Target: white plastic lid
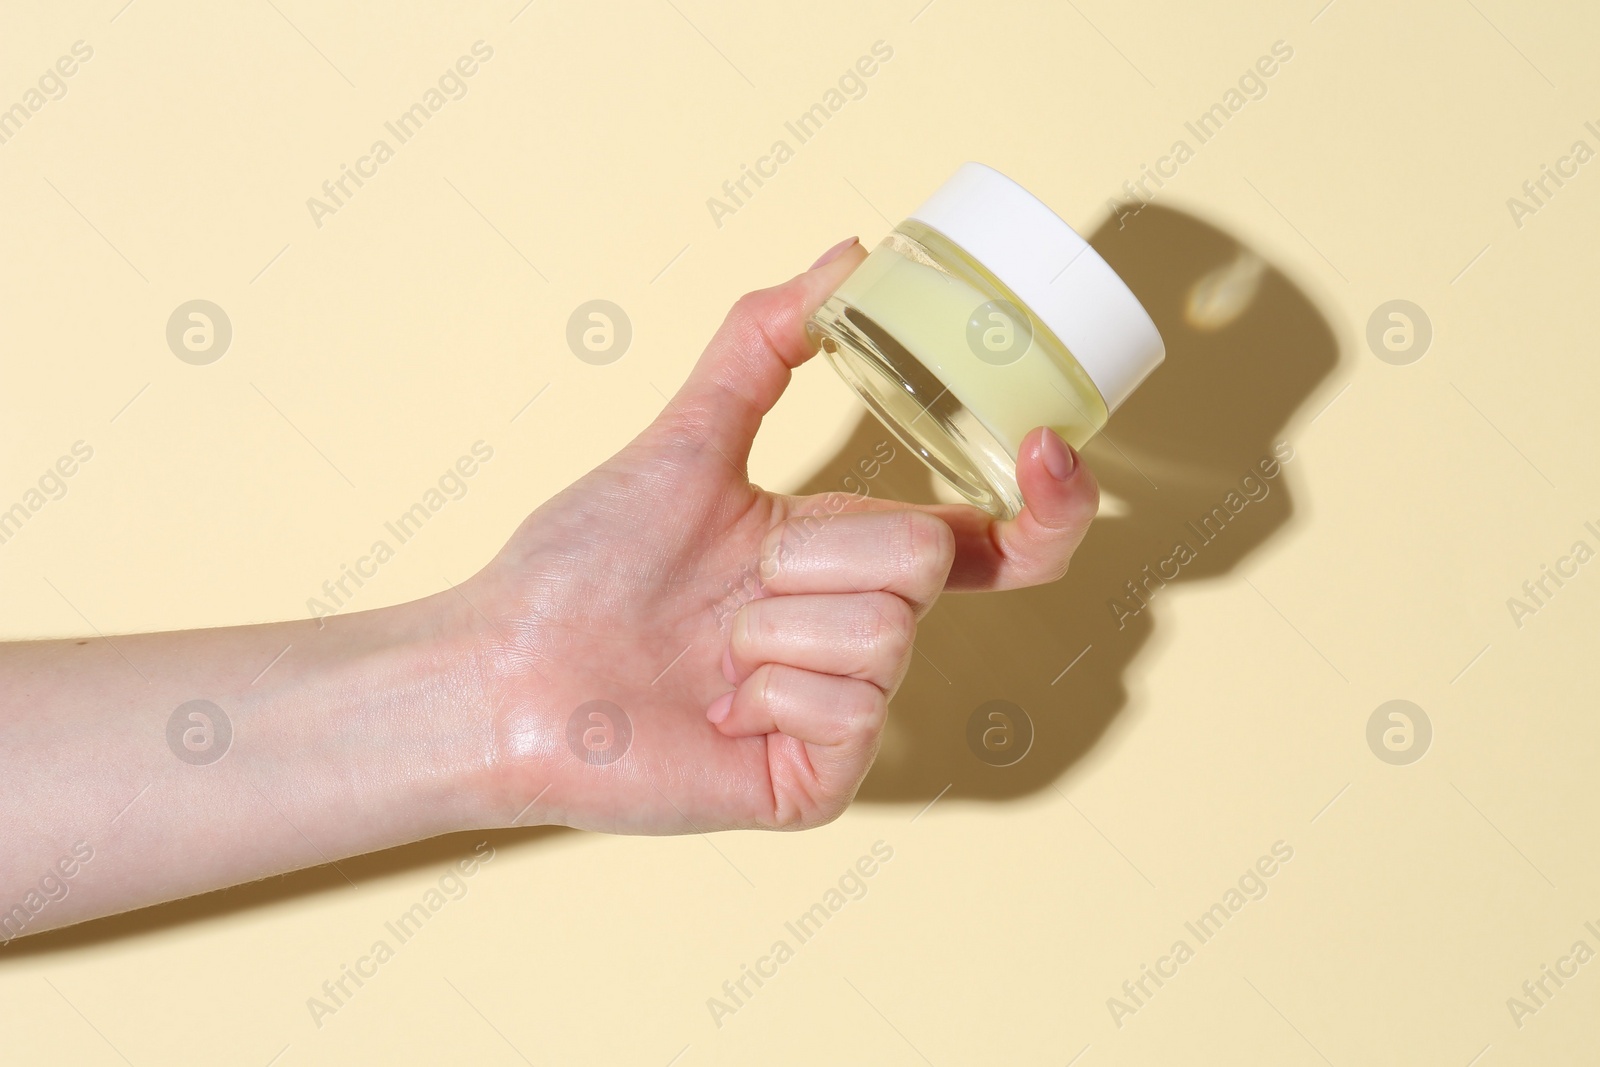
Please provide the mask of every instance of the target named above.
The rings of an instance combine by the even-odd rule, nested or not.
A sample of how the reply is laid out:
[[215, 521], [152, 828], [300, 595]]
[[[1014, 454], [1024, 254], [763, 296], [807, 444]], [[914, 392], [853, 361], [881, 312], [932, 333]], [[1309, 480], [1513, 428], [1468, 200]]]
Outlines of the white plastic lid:
[[966, 162], [909, 217], [943, 234], [980, 262], [1003, 283], [1065, 344], [1096, 386], [1109, 410], [1115, 410], [1164, 358], [1164, 343], [1148, 313], [1123, 281], [1094, 249], [1050, 208], [1008, 177], [982, 163]]

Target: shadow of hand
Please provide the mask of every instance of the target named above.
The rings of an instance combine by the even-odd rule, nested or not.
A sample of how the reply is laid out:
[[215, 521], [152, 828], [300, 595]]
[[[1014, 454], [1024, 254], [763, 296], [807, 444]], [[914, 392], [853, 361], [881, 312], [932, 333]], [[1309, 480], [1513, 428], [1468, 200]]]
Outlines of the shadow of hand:
[[[912, 670], [895, 699], [881, 753], [858, 796], [871, 801], [926, 802], [951, 784], [955, 795], [991, 799], [1025, 795], [1049, 785], [1089, 750], [1127, 701], [1125, 674], [1154, 630], [1153, 614], [1175, 585], [1223, 574], [1286, 524], [1293, 509], [1282, 467], [1294, 450], [1279, 437], [1291, 416], [1338, 361], [1337, 343], [1321, 313], [1286, 277], [1229, 236], [1188, 214], [1147, 204], [1136, 217], [1107, 221], [1090, 241], [1140, 297], [1167, 342], [1167, 359], [1083, 452], [1103, 487], [1103, 509], [1064, 580], [1050, 586], [975, 597], [948, 594], [921, 626]], [[901, 447], [889, 463], [871, 463], [892, 437], [865, 413], [848, 442], [800, 491], [823, 492], [867, 485], [872, 495], [916, 502], [933, 501], [932, 475]], [[980, 707], [993, 700], [1009, 701], [1027, 714], [982, 722], [991, 744], [969, 743], [969, 722]]]

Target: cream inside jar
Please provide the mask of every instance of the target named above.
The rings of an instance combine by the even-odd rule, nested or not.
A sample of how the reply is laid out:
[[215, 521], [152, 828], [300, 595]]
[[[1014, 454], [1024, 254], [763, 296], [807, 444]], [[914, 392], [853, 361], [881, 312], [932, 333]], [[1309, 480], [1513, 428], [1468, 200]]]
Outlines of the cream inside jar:
[[892, 433], [971, 503], [1006, 518], [1023, 508], [1014, 474], [1022, 437], [1037, 426], [1051, 427], [1076, 449], [1103, 428], [1110, 414], [1164, 357], [1164, 345], [1151, 319], [1132, 292], [1091, 247], [1049, 208], [1006, 176], [982, 164], [968, 163], [879, 244], [812, 317], [807, 327], [830, 362]]

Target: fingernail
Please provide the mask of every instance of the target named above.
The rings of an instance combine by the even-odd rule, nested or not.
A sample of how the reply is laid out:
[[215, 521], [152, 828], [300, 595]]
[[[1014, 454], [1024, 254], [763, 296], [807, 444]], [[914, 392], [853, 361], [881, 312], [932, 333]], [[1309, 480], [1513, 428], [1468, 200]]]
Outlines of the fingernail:
[[715, 699], [707, 709], [707, 719], [714, 724], [721, 724], [730, 714], [735, 693], [731, 691]]
[[1062, 439], [1047, 427], [1041, 436], [1040, 455], [1045, 467], [1054, 478], [1063, 481], [1070, 477], [1076, 466], [1075, 456]]
[[722, 663], [722, 672], [729, 684], [737, 684], [737, 680], [733, 661], [731, 655], [731, 647], [725, 647]]
[[857, 237], [853, 236], [840, 242], [822, 254], [812, 265], [810, 269], [816, 269], [831, 262], [859, 241]]

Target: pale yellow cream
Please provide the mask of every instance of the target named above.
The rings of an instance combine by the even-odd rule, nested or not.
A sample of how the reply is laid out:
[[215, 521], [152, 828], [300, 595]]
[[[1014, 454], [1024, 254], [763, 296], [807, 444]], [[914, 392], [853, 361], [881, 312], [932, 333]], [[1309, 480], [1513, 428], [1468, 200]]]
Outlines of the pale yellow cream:
[[[1062, 343], [1031, 315], [1020, 325], [992, 305], [997, 298], [1019, 303], [977, 263], [935, 231], [908, 223], [900, 229], [937, 255], [941, 263], [968, 275], [967, 280], [922, 260], [913, 247], [887, 242], [874, 250], [837, 290], [836, 298], [866, 314], [916, 357], [1014, 458], [1025, 435], [1037, 426], [1049, 426], [1075, 447], [1083, 446], [1106, 422], [1109, 414], [1099, 393]], [[1029, 342], [1019, 358], [1014, 355], [1017, 336]], [[988, 352], [990, 359], [980, 358], [976, 345]], [[976, 327], [968, 327], [978, 312]]]

